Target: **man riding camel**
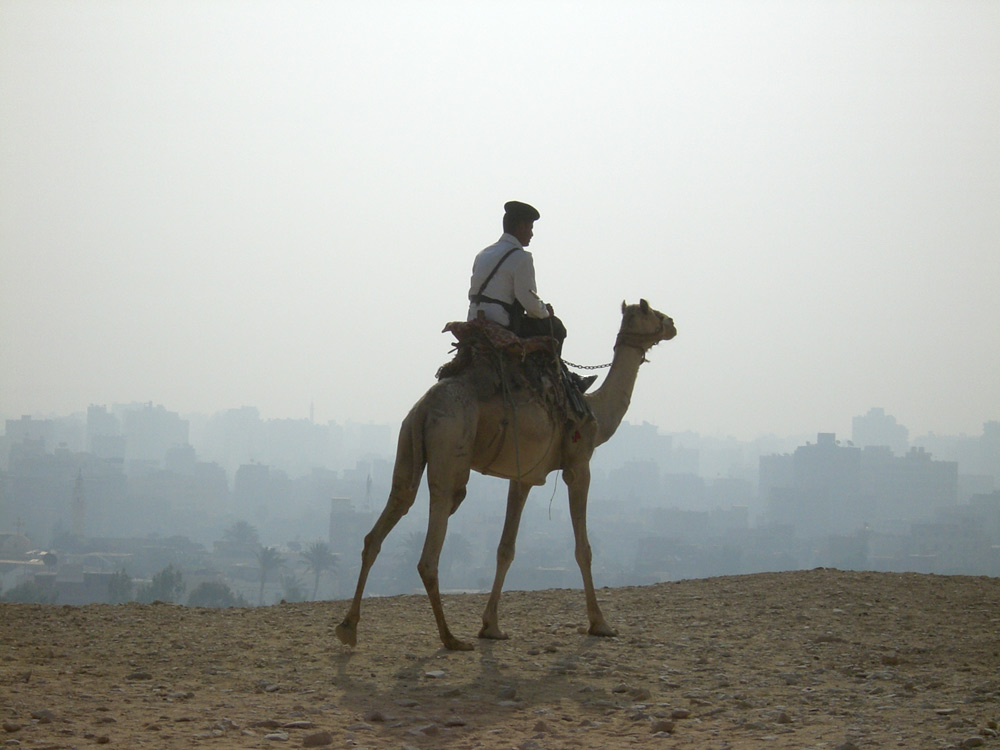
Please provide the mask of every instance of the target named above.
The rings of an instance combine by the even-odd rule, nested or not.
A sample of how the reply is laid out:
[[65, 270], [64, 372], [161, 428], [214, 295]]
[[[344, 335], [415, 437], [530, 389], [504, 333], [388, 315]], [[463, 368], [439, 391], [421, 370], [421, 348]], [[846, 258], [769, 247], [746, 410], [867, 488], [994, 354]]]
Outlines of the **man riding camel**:
[[[511, 201], [504, 204], [503, 233], [499, 241], [479, 252], [474, 261], [469, 294], [468, 321], [474, 320], [481, 311], [485, 318], [507, 328], [522, 338], [541, 335], [550, 336], [557, 340], [557, 354], [561, 352], [562, 345], [567, 333], [562, 321], [554, 315], [552, 306], [543, 302], [537, 293], [532, 255], [526, 249], [533, 236], [533, 225], [541, 216], [533, 206], [517, 201]], [[597, 375], [585, 378], [570, 374], [573, 384], [583, 393], [596, 379]]]

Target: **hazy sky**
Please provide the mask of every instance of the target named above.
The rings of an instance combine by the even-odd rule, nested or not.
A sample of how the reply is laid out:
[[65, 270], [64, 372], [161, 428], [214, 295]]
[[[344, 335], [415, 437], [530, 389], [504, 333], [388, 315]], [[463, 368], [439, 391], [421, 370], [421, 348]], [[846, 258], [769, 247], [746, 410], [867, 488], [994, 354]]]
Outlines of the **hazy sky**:
[[532, 245], [540, 289], [570, 329], [563, 355], [577, 363], [608, 362], [622, 302], [643, 298], [676, 320], [680, 336], [656, 348], [642, 370], [627, 420], [742, 438], [835, 431], [849, 437], [851, 417], [880, 405], [916, 433], [980, 434], [983, 420], [1000, 418], [1000, 5], [989, 0], [813, 2], [212, 2], [0, 1], [0, 415], [80, 412], [90, 404], [149, 400], [183, 413], [256, 405], [265, 418], [306, 417], [313, 400], [317, 420], [398, 422], [450, 355], [444, 323], [464, 318], [473, 255], [499, 237], [502, 203], [513, 198], [533, 203], [542, 213]]

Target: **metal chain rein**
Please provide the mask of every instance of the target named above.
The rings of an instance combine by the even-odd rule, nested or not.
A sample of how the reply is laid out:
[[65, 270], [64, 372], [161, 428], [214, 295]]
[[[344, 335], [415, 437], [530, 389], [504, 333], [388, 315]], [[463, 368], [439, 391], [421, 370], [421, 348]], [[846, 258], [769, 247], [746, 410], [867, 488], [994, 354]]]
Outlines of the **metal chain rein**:
[[598, 365], [581, 365], [562, 359], [561, 361], [566, 365], [575, 369], [588, 370], [604, 369], [609, 367], [613, 364], [609, 362], [609, 363]]

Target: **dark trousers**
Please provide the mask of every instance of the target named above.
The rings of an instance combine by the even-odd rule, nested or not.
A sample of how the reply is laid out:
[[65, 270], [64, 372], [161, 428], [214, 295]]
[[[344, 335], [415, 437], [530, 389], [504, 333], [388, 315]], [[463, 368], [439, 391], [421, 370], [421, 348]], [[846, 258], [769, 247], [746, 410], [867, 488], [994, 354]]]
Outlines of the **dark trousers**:
[[551, 315], [546, 318], [540, 319], [523, 316], [519, 326], [518, 335], [523, 338], [542, 335], [554, 337], [558, 342], [557, 352], [561, 352], [562, 345], [567, 333], [565, 326], [558, 317]]

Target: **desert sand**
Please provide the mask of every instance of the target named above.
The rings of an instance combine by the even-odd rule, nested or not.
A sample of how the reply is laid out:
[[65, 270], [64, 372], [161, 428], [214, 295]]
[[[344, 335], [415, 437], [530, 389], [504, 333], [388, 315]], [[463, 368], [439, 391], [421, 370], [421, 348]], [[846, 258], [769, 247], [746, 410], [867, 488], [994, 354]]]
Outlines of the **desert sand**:
[[615, 638], [588, 637], [582, 590], [507, 592], [501, 603], [501, 624], [511, 637], [506, 641], [475, 640], [486, 594], [448, 595], [444, 603], [454, 633], [477, 641], [475, 652], [442, 651], [426, 597], [416, 595], [365, 600], [356, 648], [341, 645], [331, 631], [346, 609], [346, 602], [319, 602], [221, 610], [197, 609], [165, 604], [74, 607], [0, 604], [0, 747], [81, 748], [102, 744], [125, 748], [245, 748], [301, 746], [345, 748], [775, 748], [1000, 748], [1000, 579], [820, 570], [673, 582], [598, 591], [604, 613], [621, 634]]

